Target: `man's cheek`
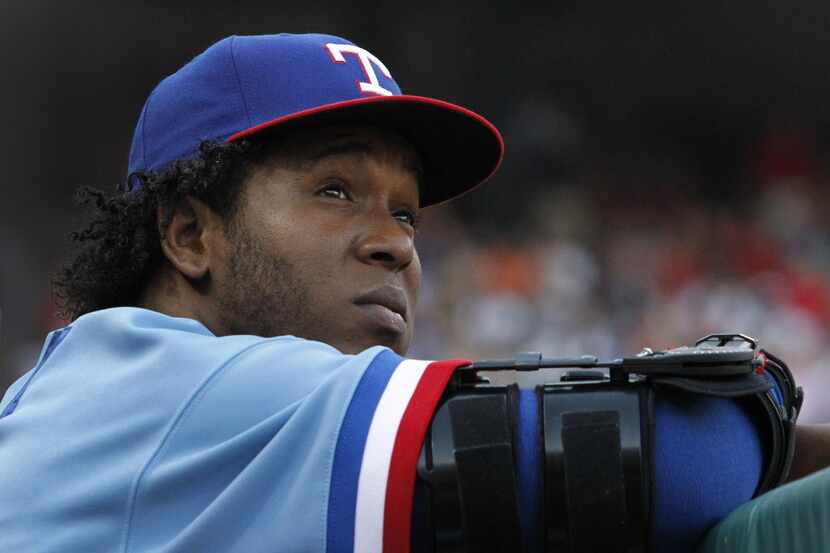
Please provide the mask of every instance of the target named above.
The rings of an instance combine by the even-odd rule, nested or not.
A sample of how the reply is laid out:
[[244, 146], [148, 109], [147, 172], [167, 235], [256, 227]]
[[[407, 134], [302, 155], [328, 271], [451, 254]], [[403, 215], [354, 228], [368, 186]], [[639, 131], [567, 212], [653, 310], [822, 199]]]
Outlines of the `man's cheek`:
[[416, 256], [412, 263], [405, 273], [405, 279], [411, 301], [410, 310], [414, 311], [418, 299], [422, 276], [420, 261], [416, 253]]

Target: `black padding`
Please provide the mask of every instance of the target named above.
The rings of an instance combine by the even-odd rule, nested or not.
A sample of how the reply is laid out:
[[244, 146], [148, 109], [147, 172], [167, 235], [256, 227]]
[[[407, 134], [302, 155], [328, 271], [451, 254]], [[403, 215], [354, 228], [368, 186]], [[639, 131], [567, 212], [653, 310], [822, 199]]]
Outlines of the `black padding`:
[[544, 389], [543, 407], [545, 462], [545, 500], [546, 550], [564, 553], [599, 551], [611, 553], [631, 553], [647, 551], [652, 497], [651, 491], [650, 388], [646, 385], [630, 384], [623, 386], [589, 384], [564, 387], [549, 386]]
[[417, 508], [419, 517], [429, 516], [430, 522], [418, 521], [417, 526], [425, 531], [433, 530], [432, 539], [413, 536], [414, 551], [418, 553], [503, 552], [517, 553], [523, 550], [519, 520], [516, 472], [513, 446], [515, 415], [511, 400], [516, 395], [504, 387], [487, 387], [457, 394], [446, 400], [435, 413], [419, 462], [415, 501], [431, 503], [428, 508], [422, 505]]
[[[435, 531], [432, 521], [432, 498], [431, 489], [422, 478], [416, 478], [414, 485], [412, 518], [411, 516], [411, 553], [433, 553], [435, 549]], [[418, 473], [425, 469], [428, 446], [426, 441], [421, 450], [418, 465]]]
[[432, 544], [428, 541], [419, 541], [420, 553], [452, 553], [465, 551], [459, 490], [457, 479], [457, 470], [454, 452], [453, 430], [447, 401], [441, 405], [434, 416], [423, 447], [423, 453], [420, 457], [417, 472], [416, 489], [422, 485], [424, 489], [416, 499], [424, 499], [428, 497], [430, 502], [430, 523], [423, 523], [424, 527], [432, 526], [434, 534]]

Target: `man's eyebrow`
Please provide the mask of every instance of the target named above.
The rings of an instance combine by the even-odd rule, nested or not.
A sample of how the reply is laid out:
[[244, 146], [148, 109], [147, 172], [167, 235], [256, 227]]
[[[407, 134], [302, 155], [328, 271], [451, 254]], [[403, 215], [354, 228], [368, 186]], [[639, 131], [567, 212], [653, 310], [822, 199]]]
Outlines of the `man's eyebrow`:
[[[359, 139], [353, 138], [332, 141], [311, 152], [304, 161], [311, 164], [316, 163], [326, 158], [354, 154], [369, 154], [372, 149], [371, 142]], [[420, 180], [423, 175], [424, 170], [417, 156], [412, 157], [407, 155], [404, 160], [405, 166], [413, 172]]]
[[332, 143], [328, 143], [320, 148], [313, 151], [306, 159], [310, 162], [317, 162], [325, 158], [358, 153], [367, 154], [372, 150], [369, 142], [351, 139]]

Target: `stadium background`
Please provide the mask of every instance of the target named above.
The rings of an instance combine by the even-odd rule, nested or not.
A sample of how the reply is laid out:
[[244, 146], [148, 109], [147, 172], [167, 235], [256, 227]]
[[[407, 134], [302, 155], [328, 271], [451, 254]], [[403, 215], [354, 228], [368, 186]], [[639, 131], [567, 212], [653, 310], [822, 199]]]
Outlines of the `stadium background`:
[[540, 350], [550, 355], [637, 353], [643, 345], [659, 348], [690, 342], [709, 331], [738, 330], [757, 336], [790, 364], [807, 390], [804, 419], [830, 421], [830, 403], [823, 399], [830, 382], [830, 123], [830, 32], [830, 4], [823, 2], [559, 2], [544, 5], [463, 1], [442, 4], [378, 2], [274, 2], [229, 0], [225, 2], [8, 2], [0, 3], [0, 176], [0, 391], [31, 365], [46, 331], [60, 325], [50, 293], [49, 276], [67, 254], [67, 235], [82, 220], [72, 193], [81, 184], [111, 189], [124, 175], [131, 134], [143, 101], [156, 82], [223, 35], [277, 32], [327, 32], [348, 37], [383, 59], [405, 91], [455, 101], [485, 114], [503, 130], [508, 150], [501, 172], [476, 193], [428, 212], [418, 240], [425, 270], [414, 357], [504, 357], [520, 350]]

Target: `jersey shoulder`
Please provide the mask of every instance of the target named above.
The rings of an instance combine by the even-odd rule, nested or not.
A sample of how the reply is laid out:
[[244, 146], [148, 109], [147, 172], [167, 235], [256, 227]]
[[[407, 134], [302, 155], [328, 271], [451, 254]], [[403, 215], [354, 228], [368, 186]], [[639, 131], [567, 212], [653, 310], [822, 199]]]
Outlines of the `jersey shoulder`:
[[[117, 542], [124, 551], [351, 551], [384, 540], [383, 525], [408, 523], [417, 455], [430, 418], [456, 362], [442, 363], [408, 360], [381, 346], [348, 356], [325, 344], [293, 337], [215, 336], [198, 322], [134, 308], [118, 308], [89, 314], [49, 337], [37, 367], [12, 391], [18, 406], [0, 422], [4, 444], [0, 458], [22, 467], [14, 486], [0, 492], [0, 519], [12, 521], [0, 542], [25, 544], [33, 535], [51, 535], [62, 528], [90, 528], [91, 532], [76, 532], [63, 549], [95, 551]], [[45, 500], [28, 503], [26, 517], [3, 510], [5, 492], [9, 498], [24, 492]], [[107, 515], [92, 527], [81, 520], [91, 500]], [[46, 435], [53, 449], [64, 454], [44, 456], [42, 445]], [[383, 505], [403, 505], [391, 514]], [[63, 502], [47, 500], [57, 494]]]

